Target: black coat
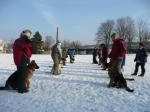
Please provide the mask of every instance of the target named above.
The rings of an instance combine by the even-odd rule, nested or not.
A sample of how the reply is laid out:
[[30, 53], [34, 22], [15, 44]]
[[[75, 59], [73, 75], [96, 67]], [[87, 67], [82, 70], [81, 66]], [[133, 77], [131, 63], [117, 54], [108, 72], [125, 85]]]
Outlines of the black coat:
[[140, 47], [137, 51], [136, 56], [134, 60], [135, 62], [142, 63], [146, 63], [147, 61], [147, 57], [148, 55], [145, 49], [146, 48], [141, 48], [140, 50]]

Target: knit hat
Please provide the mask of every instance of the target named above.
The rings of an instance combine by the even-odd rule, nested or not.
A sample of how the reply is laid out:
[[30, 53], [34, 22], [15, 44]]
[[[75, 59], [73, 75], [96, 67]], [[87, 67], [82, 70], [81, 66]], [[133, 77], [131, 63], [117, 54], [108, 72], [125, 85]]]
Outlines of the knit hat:
[[144, 43], [142, 42], [140, 42], [139, 45], [143, 47], [144, 47]]
[[27, 30], [23, 30], [21, 33], [22, 36], [25, 36], [30, 37], [32, 33], [29, 29], [25, 29]]

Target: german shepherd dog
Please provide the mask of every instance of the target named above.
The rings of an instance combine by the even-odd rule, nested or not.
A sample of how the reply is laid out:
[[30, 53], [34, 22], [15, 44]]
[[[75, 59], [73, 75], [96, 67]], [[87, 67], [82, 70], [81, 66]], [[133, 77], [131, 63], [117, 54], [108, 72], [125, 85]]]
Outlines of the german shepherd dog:
[[127, 85], [127, 84], [126, 80], [135, 80], [133, 79], [128, 79], [130, 78], [126, 79], [122, 76], [124, 75], [123, 74], [120, 74], [116, 75], [116, 77], [114, 79], [115, 84], [114, 82], [115, 85], [113, 86], [116, 86], [118, 88], [124, 88], [129, 92], [133, 92], [134, 90], [129, 88]]
[[[117, 74], [109, 74], [110, 81], [108, 86], [110, 87], [123, 88], [127, 90], [129, 92], [133, 92], [134, 90], [129, 88], [127, 85], [126, 79], [127, 80], [133, 81], [135, 79], [131, 78], [124, 78], [122, 73], [120, 74], [115, 75]], [[112, 63], [107, 63], [108, 71], [110, 70], [112, 65], [110, 64]]]
[[0, 90], [16, 90], [20, 93], [28, 92], [29, 90], [28, 91], [30, 83], [29, 78], [30, 80], [32, 76], [34, 71], [36, 70], [34, 69], [39, 69], [39, 67], [34, 60], [32, 60], [27, 67], [23, 68], [23, 70], [19, 69], [16, 71], [11, 75], [10, 76], [7, 80], [5, 85], [4, 87], [0, 87]]

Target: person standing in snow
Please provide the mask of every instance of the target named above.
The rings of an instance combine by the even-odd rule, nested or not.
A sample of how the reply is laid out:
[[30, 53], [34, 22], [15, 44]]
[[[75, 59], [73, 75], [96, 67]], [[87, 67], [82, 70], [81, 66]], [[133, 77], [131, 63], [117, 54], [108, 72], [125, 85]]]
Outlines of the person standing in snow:
[[101, 57], [102, 65], [103, 69], [101, 70], [106, 70], [107, 69], [106, 65], [108, 56], [108, 49], [104, 43], [102, 45], [101, 43], [102, 53], [102, 59]]
[[93, 64], [98, 64], [97, 59], [96, 60], [97, 56], [97, 48], [95, 47], [93, 51]]
[[67, 48], [63, 48], [62, 53], [62, 57], [63, 65], [66, 65], [67, 51]]
[[111, 35], [113, 42], [112, 49], [109, 55], [110, 57], [110, 66], [108, 70], [108, 73], [110, 77], [110, 81], [108, 86], [111, 87], [116, 85], [114, 79], [116, 76], [120, 76], [123, 77], [121, 70], [122, 65], [123, 61], [124, 56], [125, 58], [126, 53], [126, 49], [125, 44], [123, 40], [123, 39], [120, 38], [118, 33], [114, 33]]
[[[32, 55], [32, 45], [30, 39], [32, 33], [31, 31], [27, 29], [27, 30], [22, 31], [19, 38], [15, 40], [14, 44], [13, 45], [13, 56], [14, 62], [17, 68], [17, 71], [20, 73], [18, 74], [22, 74], [26, 70], [29, 63], [30, 63], [30, 59]], [[18, 85], [18, 89], [23, 89], [24, 87], [24, 83], [23, 85], [24, 81], [23, 76], [19, 75], [17, 75], [17, 82], [16, 82], [19, 86]], [[25, 90], [26, 92], [29, 90]]]
[[139, 48], [136, 53], [136, 55], [134, 61], [135, 62], [136, 62], [135, 66], [135, 70], [133, 74], [130, 75], [137, 75], [139, 66], [141, 66], [141, 74], [138, 76], [144, 76], [145, 72], [145, 64], [147, 61], [148, 54], [147, 53], [143, 43], [141, 41], [139, 44]]
[[32, 50], [32, 45], [30, 39], [32, 33], [31, 31], [27, 29], [27, 30], [22, 31], [20, 37], [17, 39], [15, 41], [13, 45], [13, 56], [14, 62], [17, 68], [17, 69], [21, 69], [25, 67], [28, 67], [26, 66], [30, 63], [30, 59], [32, 55], [32, 51], [31, 48]]
[[69, 54], [70, 59], [70, 63], [74, 63], [75, 60], [76, 50], [72, 48], [69, 48], [67, 52], [68, 56]]
[[62, 56], [61, 43], [60, 41], [56, 41], [58, 42], [52, 47], [52, 51], [51, 56], [54, 63], [52, 68], [51, 73], [55, 75], [59, 75], [61, 72], [60, 61], [62, 60]]
[[99, 60], [98, 65], [101, 65], [102, 61], [101, 63], [102, 54], [101, 45], [99, 45], [99, 49], [98, 47], [97, 52]]

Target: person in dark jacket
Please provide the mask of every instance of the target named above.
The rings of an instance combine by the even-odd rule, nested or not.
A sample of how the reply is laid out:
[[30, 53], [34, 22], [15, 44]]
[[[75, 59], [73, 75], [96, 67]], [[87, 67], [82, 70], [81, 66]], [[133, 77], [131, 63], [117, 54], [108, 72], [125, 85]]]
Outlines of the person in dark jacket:
[[95, 47], [93, 51], [93, 64], [98, 64], [97, 59], [96, 60], [97, 56], [97, 48]]
[[24, 30], [23, 32], [22, 30], [20, 37], [17, 39], [15, 41], [13, 45], [13, 56], [14, 62], [18, 70], [19, 69], [21, 68], [21, 69], [25, 67], [30, 63], [30, 59], [32, 55], [32, 46], [31, 42], [29, 38], [31, 37], [32, 32], [29, 30]]
[[76, 51], [75, 49], [69, 48], [67, 52], [68, 56], [69, 54], [70, 59], [70, 63], [74, 63], [75, 59]]
[[136, 53], [136, 55], [134, 61], [136, 62], [135, 66], [135, 70], [133, 74], [130, 75], [137, 75], [139, 66], [141, 66], [141, 74], [138, 76], [144, 76], [145, 72], [145, 64], [147, 61], [148, 54], [147, 53], [144, 47], [144, 45], [141, 41], [139, 44], [139, 48]]
[[101, 60], [103, 69], [101, 70], [106, 70], [107, 67], [105, 66], [107, 62], [108, 54], [108, 49], [105, 44], [101, 44], [102, 52], [102, 56]]

